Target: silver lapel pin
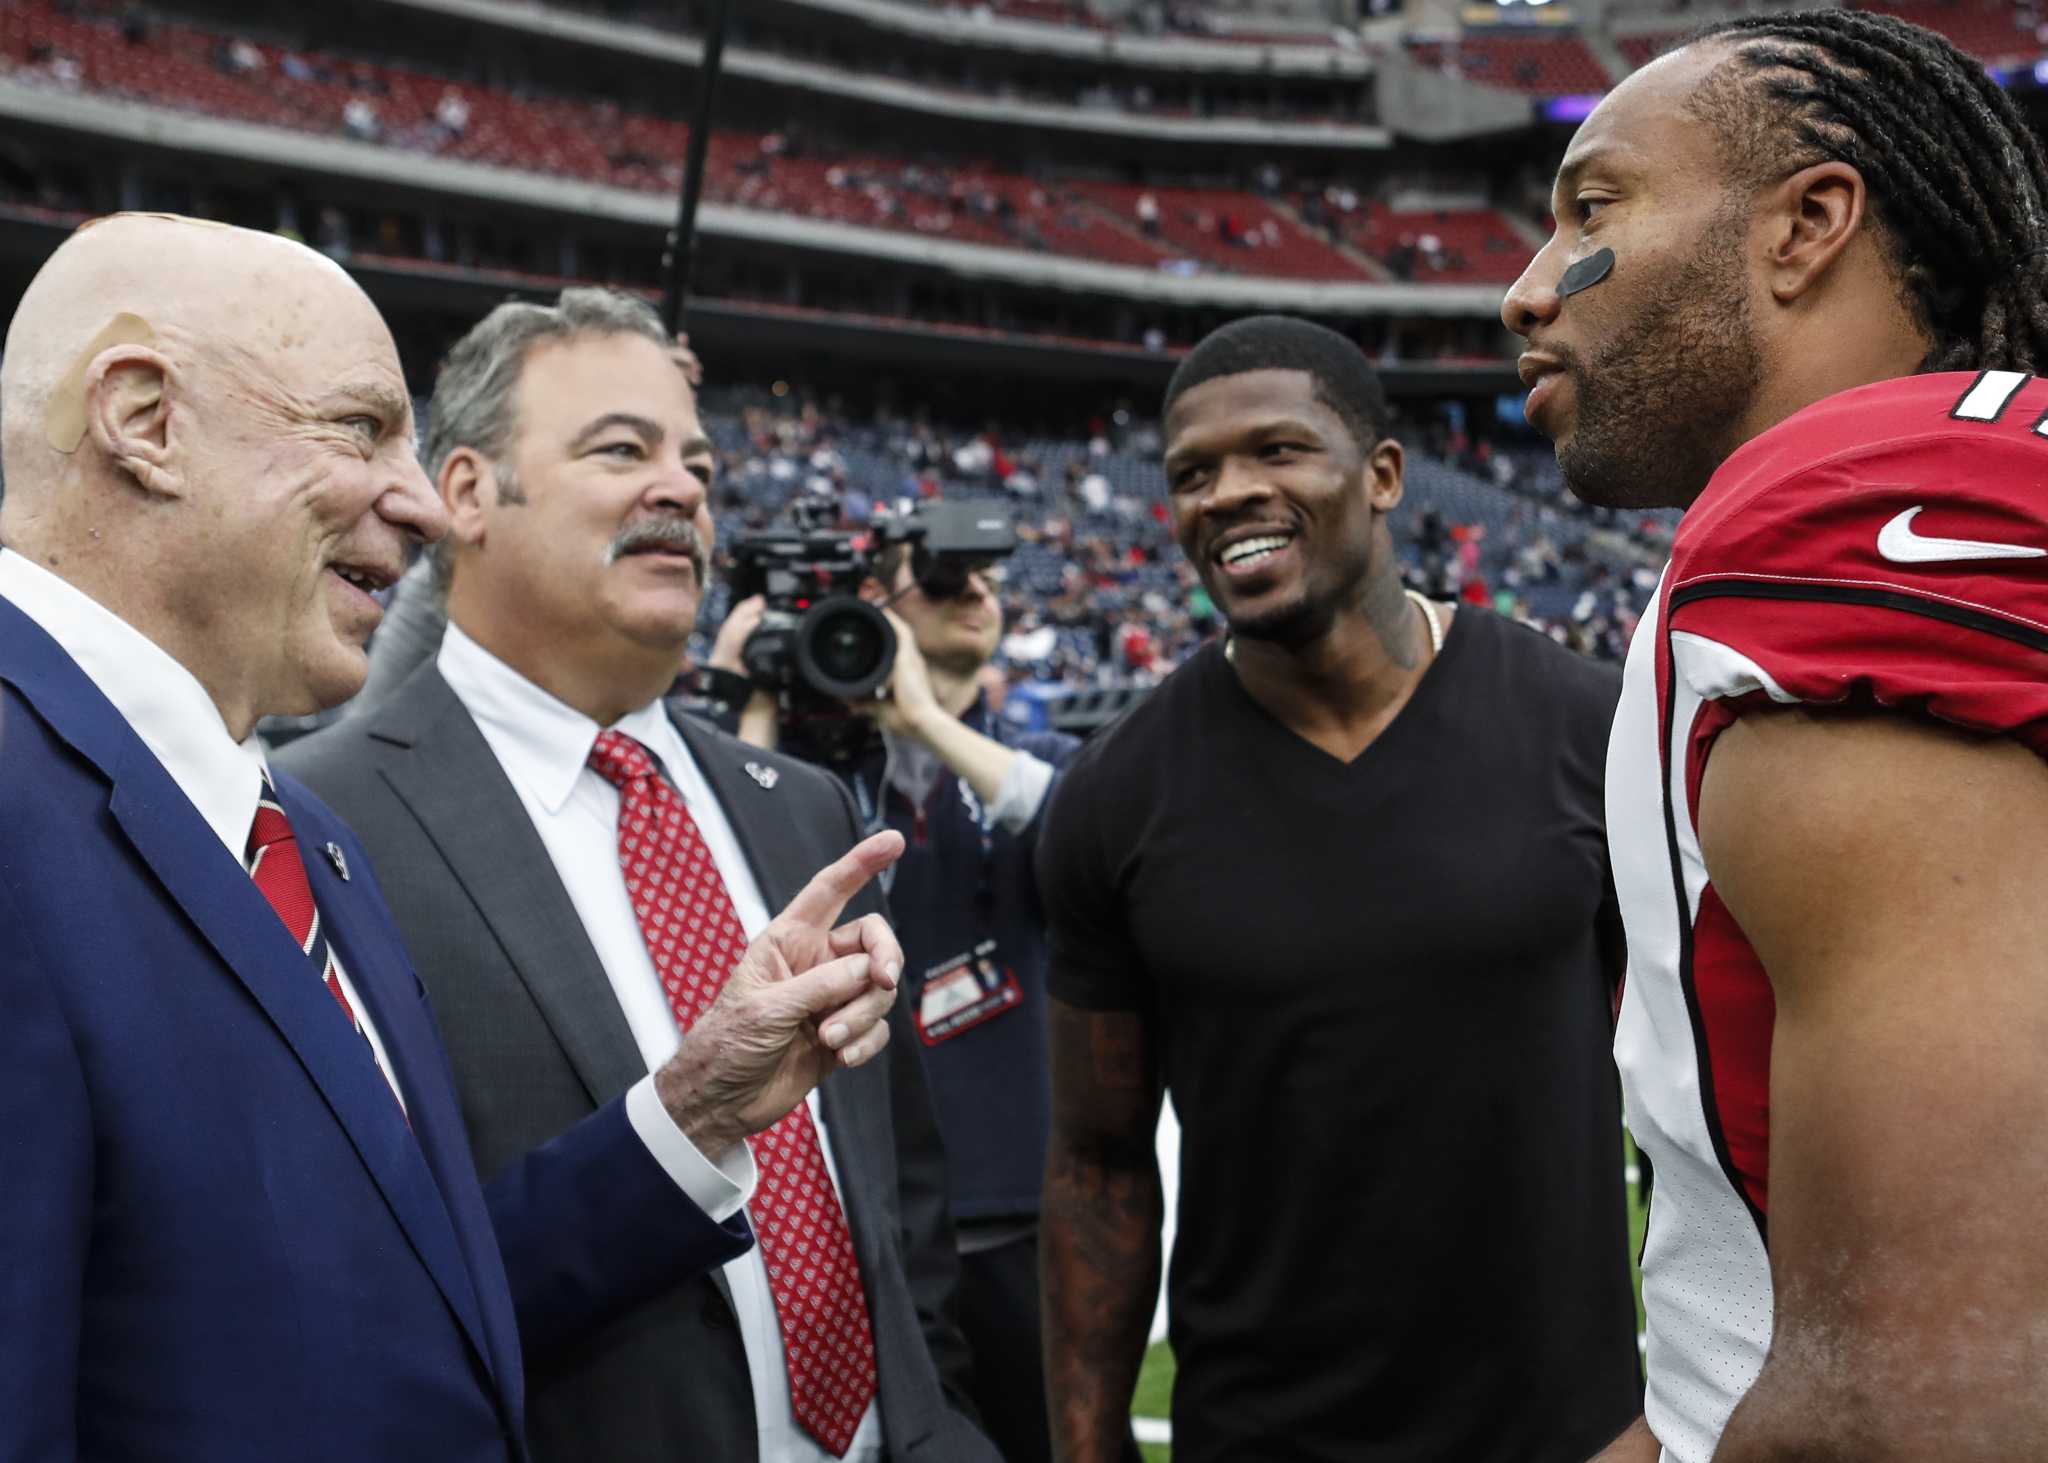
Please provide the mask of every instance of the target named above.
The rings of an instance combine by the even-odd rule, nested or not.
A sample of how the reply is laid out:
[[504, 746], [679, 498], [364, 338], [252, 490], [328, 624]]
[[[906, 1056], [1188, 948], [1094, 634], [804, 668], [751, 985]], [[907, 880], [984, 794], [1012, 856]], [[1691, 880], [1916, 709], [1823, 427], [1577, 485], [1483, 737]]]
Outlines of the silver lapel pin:
[[349, 870], [343, 850], [336, 843], [330, 842], [325, 845], [325, 852], [343, 882], [348, 882], [350, 878]]
[[750, 761], [744, 764], [744, 770], [764, 789], [772, 790], [779, 779], [778, 769]]

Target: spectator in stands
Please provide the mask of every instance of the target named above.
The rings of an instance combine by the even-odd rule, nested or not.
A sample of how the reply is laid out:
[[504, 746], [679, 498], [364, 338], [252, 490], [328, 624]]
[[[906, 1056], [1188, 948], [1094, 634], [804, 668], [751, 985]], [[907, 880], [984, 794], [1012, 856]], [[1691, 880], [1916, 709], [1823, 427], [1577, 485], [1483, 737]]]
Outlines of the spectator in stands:
[[469, 104], [459, 91], [451, 87], [444, 90], [435, 107], [434, 117], [448, 141], [459, 140], [466, 132], [471, 114]]
[[1166, 1089], [1182, 1123], [1183, 1168], [1168, 1314], [1178, 1367], [1173, 1408], [1176, 1463], [1282, 1457], [1455, 1459], [1462, 1463], [1582, 1463], [1633, 1419], [1639, 1397], [1613, 1082], [1604, 1068], [1620, 957], [1603, 833], [1601, 775], [1618, 678], [1493, 615], [1404, 593], [1388, 518], [1402, 498], [1404, 457], [1366, 358], [1344, 337], [1301, 321], [1267, 316], [1223, 327], [1185, 357], [1166, 393], [1166, 486], [1176, 537], [1229, 629], [1076, 758], [1049, 814], [1037, 865], [1051, 925], [1054, 1128], [1043, 1207], [1047, 1351], [1055, 1447], [1071, 1463], [1113, 1456], [1143, 1354], [1160, 1268], [1161, 1190], [1153, 1135]]
[[[708, 576], [712, 458], [683, 359], [646, 303], [602, 289], [571, 289], [553, 306], [503, 304], [454, 347], [440, 371], [423, 452], [454, 523], [441, 560], [449, 623], [438, 652], [381, 706], [291, 747], [283, 758], [360, 832], [390, 883], [396, 920], [437, 1005], [478, 1164], [486, 1172], [630, 1090], [692, 1029], [731, 969], [725, 950], [755, 936], [811, 867], [860, 840], [847, 798], [815, 769], [744, 746], [666, 707]], [[526, 1393], [534, 1455], [543, 1463], [633, 1463], [650, 1458], [822, 1463], [825, 1458], [1001, 1463], [960, 1395], [968, 1357], [952, 1315], [958, 1277], [941, 1152], [907, 1004], [851, 1047], [834, 1016], [792, 1073], [842, 1063], [817, 1094], [743, 1146], [735, 1112], [707, 1125], [700, 1143], [668, 1129], [647, 1140], [714, 1213], [748, 1204], [759, 1249], [722, 1270], [663, 1289], [574, 1353], [535, 1358]], [[886, 927], [876, 914], [834, 936], [834, 950], [877, 949]], [[695, 910], [688, 932], [670, 900], [681, 897]]]
[[364, 97], [352, 97], [344, 104], [342, 116], [343, 128], [353, 138], [367, 142], [378, 142], [382, 135], [382, 127], [376, 107]]

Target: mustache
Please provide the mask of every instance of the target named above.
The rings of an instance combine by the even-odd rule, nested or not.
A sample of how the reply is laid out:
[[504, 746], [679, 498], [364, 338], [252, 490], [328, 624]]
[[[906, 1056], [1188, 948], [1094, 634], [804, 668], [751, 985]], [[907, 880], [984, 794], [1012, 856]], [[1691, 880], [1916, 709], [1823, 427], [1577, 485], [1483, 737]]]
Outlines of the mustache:
[[642, 520], [627, 526], [608, 545], [605, 562], [609, 566], [630, 553], [648, 550], [657, 550], [682, 553], [689, 556], [700, 584], [707, 578], [708, 564], [705, 549], [692, 521], [681, 517], [665, 517]]
[[1578, 352], [1560, 343], [1546, 342], [1540, 349], [1556, 358], [1565, 374], [1576, 379], [1582, 375], [1583, 363]]

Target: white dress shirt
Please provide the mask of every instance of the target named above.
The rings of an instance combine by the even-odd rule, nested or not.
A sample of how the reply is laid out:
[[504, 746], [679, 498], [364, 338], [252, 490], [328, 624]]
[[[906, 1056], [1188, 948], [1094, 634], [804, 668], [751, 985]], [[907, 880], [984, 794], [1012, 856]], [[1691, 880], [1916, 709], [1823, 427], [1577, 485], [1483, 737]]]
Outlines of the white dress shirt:
[[[601, 726], [517, 673], [451, 623], [438, 654], [437, 667], [471, 715], [510, 779], [583, 923], [651, 1074], [676, 1051], [681, 1038], [669, 999], [648, 950], [617, 859], [618, 789], [587, 765]], [[831, 1457], [796, 1422], [792, 1409], [782, 1335], [759, 1246], [724, 1267], [750, 1371], [762, 1463], [834, 1463]], [[659, 700], [620, 718], [612, 727], [646, 746], [681, 796], [706, 843], [749, 941], [772, 917], [730, 822]], [[713, 1166], [685, 1139], [653, 1096], [651, 1075], [629, 1093], [627, 1113], [671, 1173], [709, 1173], [726, 1184], [726, 1214], [750, 1197], [755, 1175], [746, 1144]], [[871, 1403], [845, 1456], [849, 1463], [879, 1461], [882, 1441], [878, 1409]], [[831, 1180], [839, 1186], [832, 1146], [814, 1091], [807, 1099]], [[636, 1113], [634, 1096], [645, 1091], [643, 1106]]]
[[[0, 547], [0, 593], [54, 639], [128, 723], [222, 843], [233, 865], [222, 865], [219, 872], [249, 878], [245, 857], [266, 770], [262, 746], [254, 734], [237, 744], [208, 692], [190, 671], [148, 637], [72, 585], [19, 554]], [[330, 945], [329, 952], [337, 978], [384, 1074], [403, 1107], [404, 1100], [381, 1037], [340, 958]]]

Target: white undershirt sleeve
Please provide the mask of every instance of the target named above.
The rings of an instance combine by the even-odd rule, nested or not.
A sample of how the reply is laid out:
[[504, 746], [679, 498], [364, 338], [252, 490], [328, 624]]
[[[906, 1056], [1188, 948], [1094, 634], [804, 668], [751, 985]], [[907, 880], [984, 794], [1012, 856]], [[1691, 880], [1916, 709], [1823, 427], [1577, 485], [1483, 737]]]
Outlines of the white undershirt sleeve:
[[1027, 752], [1019, 751], [1008, 768], [990, 811], [992, 818], [1012, 834], [1020, 833], [1036, 815], [1046, 796], [1054, 776], [1054, 767]]
[[715, 1223], [724, 1223], [749, 1203], [757, 1184], [758, 1172], [749, 1146], [743, 1141], [715, 1161], [707, 1158], [683, 1133], [659, 1101], [652, 1072], [629, 1089], [625, 1099], [626, 1115], [640, 1140], [683, 1193]]

